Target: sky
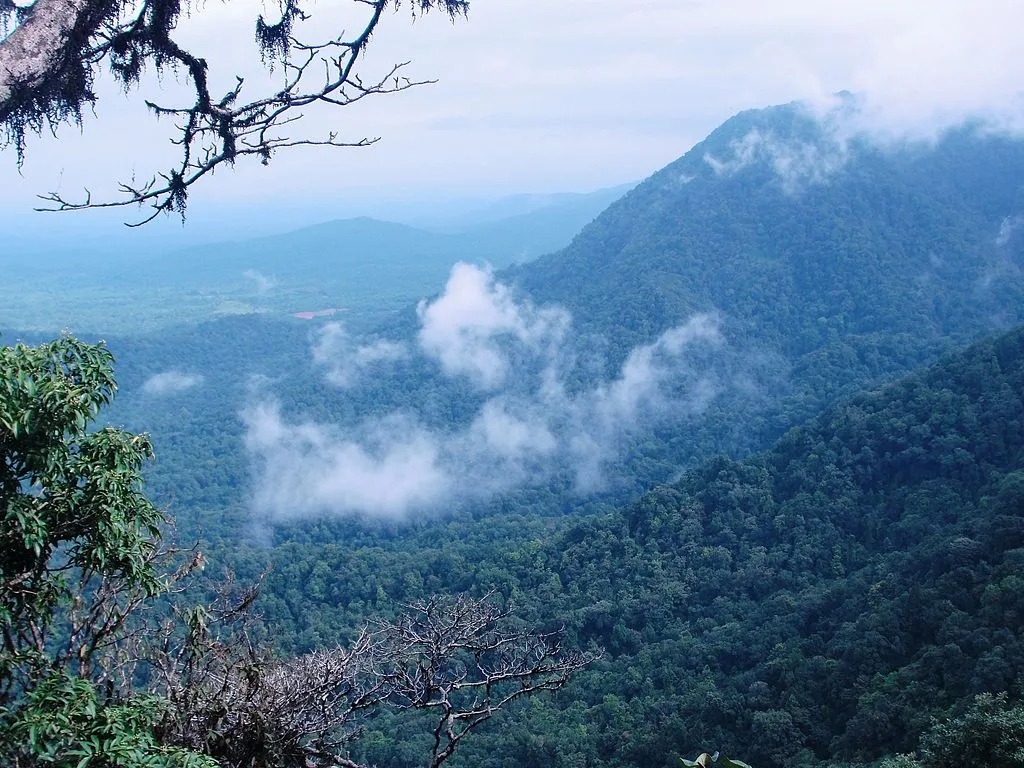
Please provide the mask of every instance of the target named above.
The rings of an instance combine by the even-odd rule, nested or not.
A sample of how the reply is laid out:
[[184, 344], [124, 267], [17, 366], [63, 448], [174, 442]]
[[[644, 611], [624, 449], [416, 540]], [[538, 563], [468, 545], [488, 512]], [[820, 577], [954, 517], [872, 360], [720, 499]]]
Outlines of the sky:
[[[407, 8], [384, 19], [362, 69], [369, 77], [405, 60], [411, 77], [438, 82], [341, 110], [313, 110], [303, 119], [306, 135], [317, 138], [334, 129], [343, 138], [381, 137], [380, 143], [365, 149], [303, 149], [279, 154], [267, 168], [253, 161], [219, 173], [193, 191], [190, 224], [162, 221], [142, 236], [181, 239], [278, 231], [298, 223], [365, 214], [399, 217], [416, 205], [431, 210], [522, 192], [587, 191], [643, 178], [679, 156], [736, 111], [800, 99], [821, 103], [844, 88], [861, 94], [878, 130], [896, 135], [927, 134], [978, 112], [1020, 123], [1024, 68], [1015, 40], [1024, 24], [1024, 2], [1013, 0], [472, 0], [469, 18], [452, 23], [440, 13], [411, 22]], [[19, 172], [11, 149], [0, 153], [0, 223], [12, 243], [73, 238], [85, 230], [124, 235], [121, 223], [134, 213], [35, 214], [36, 195], [56, 189], [70, 196], [87, 186], [98, 197], [133, 175], [142, 178], [171, 160], [168, 126], [147, 114], [141, 99], [170, 102], [181, 88], [167, 76], [149, 79], [127, 95], [105, 77], [98, 84], [99, 101], [80, 129], [73, 126], [30, 140], [25, 163]], [[251, 37], [259, 2], [201, 3], [181, 31], [187, 47], [210, 60], [214, 81], [224, 87], [242, 72], [254, 92], [271, 77], [262, 73]], [[352, 29], [351, 3], [311, 3], [303, 33], [320, 40], [344, 25]]]

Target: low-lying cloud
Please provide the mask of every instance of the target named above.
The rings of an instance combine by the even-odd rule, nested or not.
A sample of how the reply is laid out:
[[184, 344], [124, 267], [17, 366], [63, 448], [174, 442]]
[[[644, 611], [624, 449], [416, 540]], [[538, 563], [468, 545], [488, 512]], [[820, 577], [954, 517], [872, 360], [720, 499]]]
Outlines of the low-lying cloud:
[[534, 351], [558, 349], [569, 326], [569, 314], [560, 308], [537, 308], [528, 301], [516, 301], [507, 286], [495, 282], [490, 271], [460, 262], [453, 269], [442, 295], [433, 302], [422, 301], [418, 308], [420, 323], [419, 342], [424, 352], [438, 360], [447, 374], [466, 375], [481, 388], [491, 390], [504, 384], [508, 366], [507, 356], [500, 348], [500, 342], [513, 340], [519, 345]]
[[989, 112], [975, 111], [958, 115], [957, 119], [926, 121], [920, 125], [890, 123], [880, 119], [879, 112], [885, 110], [869, 95], [844, 92], [820, 99], [797, 102], [793, 105], [806, 119], [807, 135], [789, 136], [789, 128], [779, 132], [769, 127], [752, 128], [743, 136], [730, 142], [726, 150], [704, 152], [703, 161], [718, 177], [730, 177], [754, 165], [766, 166], [773, 171], [785, 194], [797, 194], [810, 186], [826, 183], [849, 163], [857, 146], [870, 146], [884, 151], [914, 146], [932, 146], [950, 129], [971, 125], [981, 132], [1004, 135], [1024, 135], [1024, 98], [1011, 99], [1016, 108]]
[[409, 354], [404, 344], [383, 340], [378, 340], [364, 344], [357, 344], [347, 333], [340, 322], [331, 322], [321, 328], [312, 351], [314, 362], [326, 369], [326, 378], [333, 384], [340, 387], [347, 387], [355, 385], [365, 373], [383, 364], [405, 358]]
[[247, 430], [246, 445], [259, 464], [256, 507], [273, 518], [337, 511], [356, 511], [375, 516], [398, 516], [410, 509], [430, 506], [438, 502], [449, 487], [449, 480], [441, 463], [437, 438], [419, 428], [413, 419], [396, 415], [369, 423], [355, 435], [333, 427], [309, 423], [287, 424], [273, 403], [255, 406], [244, 413]]
[[[420, 414], [404, 411], [366, 418], [355, 427], [288, 420], [274, 401], [257, 402], [242, 414], [247, 427], [246, 444], [255, 465], [254, 505], [258, 513], [271, 521], [310, 515], [349, 513], [395, 518], [459, 501], [482, 500], [518, 487], [543, 483], [560, 473], [568, 473], [580, 493], [606, 486], [610, 465], [621, 459], [630, 441], [641, 429], [670, 420], [680, 421], [704, 410], [718, 389], [714, 379], [691, 364], [691, 349], [721, 344], [717, 318], [701, 314], [631, 352], [614, 378], [583, 388], [569, 386], [563, 361], [571, 357], [568, 313], [559, 307], [539, 307], [515, 298], [510, 288], [495, 281], [489, 271], [457, 264], [443, 293], [434, 301], [421, 303], [417, 354], [437, 362], [443, 377], [467, 377], [482, 391], [482, 401], [469, 423], [447, 427], [429, 426]], [[327, 330], [315, 349], [324, 349], [324, 338], [335, 339], [341, 330]]]
[[261, 296], [269, 294], [277, 285], [277, 281], [275, 277], [265, 275], [254, 269], [249, 269], [243, 272], [243, 277], [253, 282], [256, 292]]
[[[728, 153], [720, 157], [709, 152], [704, 154], [703, 160], [717, 176], [731, 176], [754, 164], [762, 163], [771, 168], [785, 193], [790, 195], [798, 193], [809, 186], [825, 183], [846, 165], [851, 156], [850, 142], [856, 135], [865, 136], [855, 120], [851, 121], [850, 113], [841, 106], [829, 114], [815, 116], [821, 131], [816, 140], [808, 141], [779, 136], [769, 130], [752, 129], [743, 138], [730, 142]], [[812, 116], [812, 109], [808, 104], [808, 117]]]
[[178, 371], [172, 370], [150, 376], [142, 385], [142, 391], [148, 395], [159, 396], [178, 393], [192, 388], [202, 383], [203, 379], [201, 375], [185, 373]]

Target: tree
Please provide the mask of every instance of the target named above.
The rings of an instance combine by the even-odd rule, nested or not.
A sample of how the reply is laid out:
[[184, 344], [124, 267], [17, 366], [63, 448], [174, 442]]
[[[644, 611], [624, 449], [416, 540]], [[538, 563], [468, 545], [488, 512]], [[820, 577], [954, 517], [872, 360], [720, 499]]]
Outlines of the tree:
[[[36, 0], [28, 6], [9, 0], [0, 1], [0, 95], [0, 142], [14, 147], [20, 164], [24, 157], [26, 134], [81, 121], [84, 108], [95, 102], [93, 83], [99, 68], [105, 64], [127, 89], [137, 84], [145, 69], [184, 71], [193, 91], [193, 102], [176, 106], [145, 102], [155, 115], [174, 119], [181, 153], [176, 166], [156, 174], [146, 182], [122, 182], [118, 200], [93, 201], [87, 191], [83, 200], [71, 201], [54, 192], [46, 197], [56, 210], [148, 204], [150, 212], [139, 225], [166, 211], [184, 214], [189, 188], [216, 168], [245, 156], [256, 156], [266, 165], [277, 150], [298, 145], [365, 146], [377, 139], [343, 140], [334, 132], [325, 137], [295, 137], [286, 132], [295, 128], [302, 108], [321, 103], [343, 108], [372, 95], [397, 92], [423, 83], [404, 76], [405, 63], [396, 64], [385, 76], [364, 82], [357, 68], [385, 12], [401, 9], [404, 0], [350, 0], [352, 7], [365, 12], [356, 35], [340, 35], [325, 42], [305, 42], [294, 35], [297, 23], [307, 20], [303, 0], [281, 0], [279, 18], [269, 21], [259, 14], [255, 20], [256, 40], [265, 64], [282, 69], [283, 82], [276, 91], [250, 95], [241, 76], [227, 93], [212, 93], [209, 60], [180, 46], [176, 32], [184, 10], [182, 0]], [[453, 19], [468, 12], [469, 0], [407, 0], [413, 17], [437, 9]], [[191, 10], [201, 14], [201, 5]]]
[[165, 590], [170, 583], [154, 567], [162, 554], [158, 547], [162, 516], [141, 492], [140, 474], [143, 462], [152, 455], [148, 438], [108, 427], [90, 432], [89, 425], [102, 406], [109, 403], [116, 389], [109, 349], [67, 337], [38, 346], [0, 347], [0, 581], [0, 700], [7, 700], [53, 670], [70, 669], [78, 676], [103, 681], [107, 672], [103, 653], [124, 629], [128, 617], [141, 602]]
[[381, 709], [425, 715], [432, 738], [427, 765], [441, 767], [467, 735], [513, 701], [536, 692], [561, 688], [571, 675], [595, 659], [595, 655], [563, 650], [561, 631], [545, 633], [515, 627], [510, 611], [496, 607], [488, 598], [437, 597], [409, 604], [397, 619], [371, 621], [346, 648], [336, 647], [281, 661], [252, 641], [250, 608], [255, 593], [250, 591], [235, 605], [190, 611], [176, 629], [184, 630], [185, 641], [177, 644], [175, 627], [166, 626], [159, 647], [145, 655], [152, 666], [150, 691], [171, 704], [156, 729], [162, 743], [211, 755], [225, 768], [322, 767], [365, 768], [347, 753], [373, 715]]
[[132, 633], [131, 622], [143, 605], [172, 586], [187, 570], [164, 575], [158, 568], [167, 553], [159, 548], [161, 515], [141, 492], [140, 469], [152, 452], [147, 438], [111, 428], [90, 429], [90, 423], [117, 390], [108, 349], [65, 337], [43, 345], [0, 347], [0, 678], [0, 754], [5, 765], [104, 765], [205, 766], [185, 750], [157, 743], [149, 730], [161, 715], [161, 701], [113, 688], [123, 663], [122, 642]]
[[980, 765], [989, 768], [1013, 768], [1024, 764], [1024, 704], [1011, 705], [1007, 693], [978, 695], [963, 715], [935, 725], [921, 740], [921, 765], [925, 768], [955, 768], [968, 765]]
[[245, 590], [239, 599], [186, 608], [166, 598], [203, 564], [201, 555], [161, 548], [163, 517], [142, 493], [141, 468], [151, 453], [148, 438], [112, 428], [94, 429], [91, 423], [117, 390], [108, 349], [65, 337], [39, 346], [0, 346], [0, 764], [18, 766], [206, 768], [307, 768], [357, 765], [345, 752], [359, 733], [360, 719], [382, 708], [436, 714], [429, 765], [435, 768], [449, 758], [463, 738], [511, 702], [535, 692], [559, 688], [595, 656], [564, 650], [560, 631], [538, 632], [515, 626], [510, 613], [485, 598], [436, 598], [408, 605], [397, 620], [370, 622], [349, 647], [323, 650], [295, 659], [280, 659], [254, 639], [256, 587]]

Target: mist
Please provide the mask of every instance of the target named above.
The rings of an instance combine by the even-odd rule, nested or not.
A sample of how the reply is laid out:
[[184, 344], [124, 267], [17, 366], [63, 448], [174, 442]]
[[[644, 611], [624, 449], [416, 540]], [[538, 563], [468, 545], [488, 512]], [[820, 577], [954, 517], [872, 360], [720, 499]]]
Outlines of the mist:
[[175, 394], [191, 389], [202, 383], [203, 379], [202, 375], [185, 373], [180, 371], [172, 370], [150, 376], [143, 384], [141, 388], [145, 394], [153, 396], [161, 396]]
[[1004, 109], [957, 114], [956, 119], [901, 123], [895, 123], [885, 118], [887, 114], [869, 94], [841, 92], [822, 99], [798, 101], [792, 104], [817, 130], [815, 135], [806, 139], [776, 133], [770, 129], [753, 128], [740, 138], [730, 142], [727, 151], [708, 151], [703, 154], [703, 162], [717, 177], [730, 177], [754, 165], [762, 165], [772, 170], [784, 194], [795, 195], [814, 185], [825, 184], [846, 166], [858, 147], [869, 146], [882, 152], [917, 147], [931, 149], [946, 132], [971, 126], [979, 132], [999, 135], [1018, 136], [1024, 133], [1024, 119], [1013, 118], [1012, 102]]
[[372, 365], [375, 375], [385, 376], [389, 361], [414, 357], [431, 367], [442, 380], [466, 380], [482, 397], [469, 422], [451, 428], [428, 424], [423, 414], [408, 409], [372, 415], [351, 426], [287, 418], [273, 397], [256, 398], [241, 414], [246, 427], [246, 447], [253, 464], [253, 509], [260, 518], [271, 522], [326, 514], [355, 514], [394, 520], [460, 503], [484, 501], [521, 487], [540, 485], [564, 474], [581, 495], [609, 487], [632, 439], [642, 430], [663, 423], [679, 423], [705, 410], [722, 384], [693, 362], [695, 351], [722, 345], [719, 318], [702, 313], [630, 352], [614, 377], [582, 386], [569, 383], [575, 353], [569, 312], [558, 306], [539, 307], [519, 297], [485, 268], [457, 263], [438, 298], [420, 303], [416, 344], [377, 340], [362, 343], [350, 338], [338, 322], [325, 325], [310, 352], [327, 381], [351, 392]]

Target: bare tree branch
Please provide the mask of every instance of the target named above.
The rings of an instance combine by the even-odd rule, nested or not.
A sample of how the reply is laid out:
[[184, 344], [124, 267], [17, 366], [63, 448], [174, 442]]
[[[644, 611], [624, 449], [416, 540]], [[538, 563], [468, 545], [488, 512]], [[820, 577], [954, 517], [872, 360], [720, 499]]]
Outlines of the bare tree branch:
[[[140, 4], [119, 0], [39, 0], [21, 15], [7, 9], [7, 16], [22, 16], [14, 31], [0, 41], [0, 124], [22, 160], [26, 129], [41, 131], [43, 126], [81, 120], [82, 105], [95, 101], [91, 86], [95, 68], [103, 61], [126, 86], [137, 84], [146, 65], [185, 72], [195, 97], [191, 104], [169, 105], [145, 102], [155, 115], [175, 120], [180, 162], [142, 182], [121, 183], [119, 199], [94, 201], [87, 189], [81, 199], [71, 200], [56, 192], [41, 196], [47, 205], [38, 210], [61, 211], [136, 205], [149, 207], [149, 212], [131, 226], [143, 225], [161, 213], [177, 212], [184, 217], [190, 187], [225, 163], [232, 166], [239, 157], [256, 156], [266, 165], [278, 150], [300, 146], [365, 147], [378, 138], [341, 139], [336, 132], [323, 137], [295, 136], [291, 133], [305, 108], [320, 104], [347, 107], [369, 96], [394, 93], [433, 81], [411, 79], [403, 74], [408, 62], [395, 65], [385, 76], [365, 82], [356, 69], [386, 10], [398, 10], [404, 0], [351, 0], [368, 14], [358, 33], [312, 44], [293, 37], [294, 22], [307, 19], [298, 0], [283, 0], [280, 20], [270, 24], [260, 15], [256, 21], [256, 37], [266, 65], [283, 67], [284, 83], [276, 92], [243, 100], [244, 79], [218, 98], [210, 91], [207, 60], [180, 47], [173, 36], [182, 12], [181, 0], [143, 0]], [[469, 0], [407, 0], [413, 16], [438, 8], [453, 19], [468, 12]]]
[[510, 612], [496, 608], [489, 599], [437, 598], [410, 605], [396, 621], [378, 621], [366, 626], [348, 647], [319, 651], [286, 661], [276, 661], [250, 641], [249, 608], [218, 608], [185, 617], [186, 638], [175, 637], [173, 624], [168, 624], [158, 646], [148, 654], [152, 665], [151, 690], [171, 702], [160, 738], [165, 742], [208, 753], [226, 766], [249, 766], [254, 759], [314, 767], [364, 768], [347, 754], [348, 746], [359, 736], [365, 715], [380, 707], [437, 713], [429, 764], [433, 768], [448, 760], [464, 737], [512, 701], [534, 693], [562, 687], [574, 673], [596, 659], [596, 655], [564, 650], [560, 632], [538, 633], [510, 628]]

